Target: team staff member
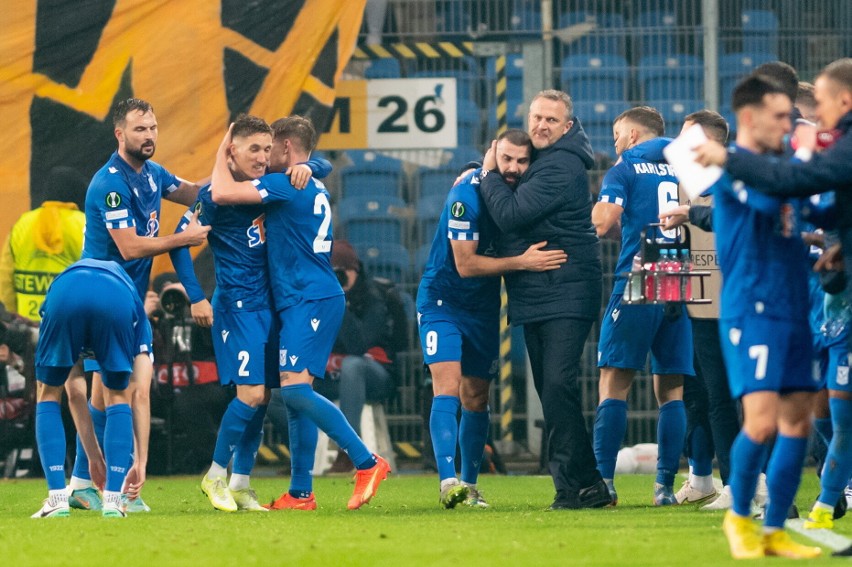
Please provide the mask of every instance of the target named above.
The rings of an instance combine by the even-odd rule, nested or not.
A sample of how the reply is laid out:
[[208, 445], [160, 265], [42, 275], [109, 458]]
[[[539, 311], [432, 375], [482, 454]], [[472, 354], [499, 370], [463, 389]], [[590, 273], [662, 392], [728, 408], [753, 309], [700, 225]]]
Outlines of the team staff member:
[[528, 116], [529, 132], [534, 147], [532, 164], [514, 191], [500, 175], [483, 175], [480, 191], [489, 212], [502, 234], [498, 242], [498, 255], [503, 257], [520, 255], [534, 244], [545, 240], [549, 249], [565, 250], [569, 260], [557, 270], [545, 272], [516, 271], [505, 276], [509, 300], [509, 317], [513, 325], [523, 325], [536, 389], [542, 402], [549, 453], [549, 468], [557, 491], [551, 510], [599, 507], [612, 503], [609, 492], [598, 471], [582, 411], [581, 393], [577, 382], [584, 345], [593, 323], [599, 316], [602, 282], [599, 243], [591, 218], [592, 204], [587, 171], [595, 165], [590, 143], [579, 121], [573, 118], [573, 104], [569, 95], [561, 91], [545, 90], [534, 96]]
[[[483, 168], [470, 173], [450, 190], [443, 209], [417, 295], [418, 325], [425, 362], [430, 368], [434, 393], [430, 417], [430, 432], [440, 479], [440, 504], [450, 509], [462, 502], [472, 507], [483, 508], [489, 507], [476, 485], [489, 427], [488, 397], [490, 384], [497, 377], [499, 346], [500, 274], [518, 270], [540, 271], [556, 269], [567, 260], [563, 251], [557, 250], [542, 251], [545, 242], [535, 243], [520, 256], [497, 258], [485, 256], [497, 235], [496, 227], [481, 203], [479, 185], [483, 170], [502, 178], [509, 187], [515, 187], [530, 164], [531, 144], [529, 136], [521, 130], [506, 130], [492, 145], [485, 157]], [[457, 443], [461, 454], [461, 483], [456, 476], [455, 457]], [[457, 417], [461, 406], [461, 420]]]

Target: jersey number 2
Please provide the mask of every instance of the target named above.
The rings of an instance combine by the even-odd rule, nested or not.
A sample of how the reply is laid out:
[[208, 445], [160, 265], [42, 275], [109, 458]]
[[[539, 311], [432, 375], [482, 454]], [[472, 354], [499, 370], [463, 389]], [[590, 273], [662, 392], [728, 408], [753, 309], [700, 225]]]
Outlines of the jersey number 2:
[[323, 219], [321, 223], [316, 236], [313, 242], [313, 251], [316, 253], [328, 253], [331, 249], [331, 240], [328, 239], [332, 216], [330, 204], [327, 197], [324, 193], [318, 193], [315, 198], [314, 207], [314, 215], [323, 215]]

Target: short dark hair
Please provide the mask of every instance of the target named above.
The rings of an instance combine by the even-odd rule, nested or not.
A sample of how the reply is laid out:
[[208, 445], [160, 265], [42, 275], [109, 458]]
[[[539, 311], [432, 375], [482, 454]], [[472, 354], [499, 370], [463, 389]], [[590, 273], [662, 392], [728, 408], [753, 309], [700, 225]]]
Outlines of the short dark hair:
[[781, 61], [774, 61], [765, 63], [757, 67], [752, 74], [755, 75], [765, 76], [775, 81], [781, 85], [792, 102], [795, 102], [798, 89], [799, 79], [797, 72], [791, 65]]
[[753, 74], [740, 81], [735, 87], [732, 94], [732, 107], [735, 112], [746, 106], [762, 106], [764, 102], [764, 96], [772, 94], [781, 94], [789, 97], [787, 89], [776, 81], [764, 75], [757, 75]]
[[499, 134], [496, 140], [498, 143], [502, 140], [506, 140], [510, 143], [516, 146], [527, 146], [531, 148], [532, 144], [530, 136], [524, 131], [520, 129], [509, 129]]
[[823, 70], [820, 75], [830, 79], [836, 82], [846, 90], [852, 91], [852, 58], [843, 58], [835, 61], [827, 65]]
[[297, 115], [293, 115], [288, 117], [278, 119], [271, 124], [274, 140], [280, 140], [289, 139], [296, 142], [302, 150], [310, 153], [315, 149], [317, 142], [317, 133], [310, 119]]
[[657, 136], [662, 136], [665, 132], [665, 125], [661, 114], [657, 109], [647, 106], [638, 106], [630, 109], [623, 112], [614, 120], [613, 124], [617, 123], [623, 120], [628, 120], [641, 126]]
[[723, 116], [717, 112], [707, 109], [703, 109], [687, 115], [684, 119], [684, 122], [691, 122], [700, 125], [708, 136], [721, 144], [725, 144], [728, 138], [729, 132], [729, 125]]
[[122, 126], [125, 124], [127, 115], [132, 111], [138, 111], [142, 113], [154, 112], [153, 107], [149, 102], [136, 98], [129, 98], [119, 102], [116, 106], [113, 113], [113, 123], [114, 127]]
[[802, 81], [798, 83], [797, 95], [795, 101], [798, 105], [804, 105], [810, 107], [814, 107], [816, 103], [814, 91], [814, 85], [811, 83]]
[[262, 119], [253, 115], [243, 114], [239, 114], [235, 120], [231, 135], [232, 138], [239, 137], [247, 137], [259, 133], [272, 134], [272, 128]]
[[570, 121], [573, 117], [573, 103], [569, 94], [563, 91], [552, 89], [547, 89], [536, 94], [531, 102], [533, 102], [541, 97], [552, 101], [561, 102], [566, 106], [566, 119]]

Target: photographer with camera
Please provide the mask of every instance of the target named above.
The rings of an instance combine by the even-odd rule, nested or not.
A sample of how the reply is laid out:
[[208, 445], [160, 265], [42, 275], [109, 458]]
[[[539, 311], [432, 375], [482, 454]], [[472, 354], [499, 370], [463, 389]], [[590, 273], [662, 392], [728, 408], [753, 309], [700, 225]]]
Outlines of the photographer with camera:
[[151, 470], [163, 469], [170, 473], [198, 473], [210, 459], [221, 419], [231, 397], [218, 386], [218, 376], [210, 329], [198, 324], [190, 315], [190, 300], [176, 273], [163, 273], [154, 278], [146, 299], [145, 306], [154, 331], [154, 362], [155, 376], [152, 387], [152, 416], [166, 420], [168, 434], [166, 451], [152, 451], [152, 459], [164, 459], [165, 463], [152, 463]]

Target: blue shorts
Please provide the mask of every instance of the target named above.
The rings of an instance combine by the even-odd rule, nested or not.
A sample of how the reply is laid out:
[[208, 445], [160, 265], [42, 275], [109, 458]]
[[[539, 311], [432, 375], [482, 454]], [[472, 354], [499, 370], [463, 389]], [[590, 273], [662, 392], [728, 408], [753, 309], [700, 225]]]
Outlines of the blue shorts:
[[303, 302], [284, 309], [278, 312], [279, 330], [279, 371], [299, 373], [306, 369], [316, 378], [324, 378], [326, 366], [342, 322], [345, 309], [345, 297], [341, 295], [325, 299]]
[[[137, 325], [138, 337], [137, 354], [148, 353], [153, 363], [153, 335], [150, 320], [145, 319], [144, 323]], [[85, 372], [93, 372], [102, 373], [102, 370], [97, 360], [91, 356], [85, 356], [83, 362], [83, 368]]]
[[606, 367], [644, 371], [649, 350], [651, 354], [651, 373], [656, 374], [671, 374], [694, 375], [692, 326], [684, 304], [679, 305], [680, 315], [675, 319], [666, 318], [664, 305], [621, 305], [622, 294], [612, 294], [602, 321], [598, 350], [598, 368]]
[[224, 385], [264, 385], [269, 388], [279, 387], [280, 383], [277, 361], [277, 330], [274, 325], [272, 310], [244, 311], [235, 311], [215, 310], [212, 329], [213, 343], [220, 383]]
[[720, 320], [720, 340], [732, 397], [739, 398], [747, 394], [759, 391], [772, 391], [784, 394], [799, 391], [818, 391], [821, 381], [818, 362], [813, 355], [811, 334], [807, 320], [801, 321], [780, 320], [756, 315], [747, 315], [742, 317]]
[[460, 361], [462, 369], [462, 375], [490, 380], [497, 379], [499, 363], [499, 313], [495, 316], [467, 313], [444, 306], [437, 306], [424, 309], [418, 313], [418, 326], [424, 361], [427, 365], [438, 362]]
[[850, 363], [847, 345], [845, 339], [828, 347], [823, 351], [825, 356], [825, 364], [823, 378], [823, 386], [831, 390], [847, 392], [852, 392], [852, 385], [850, 381], [849, 371]]
[[151, 328], [147, 320], [138, 321], [136, 304], [139, 300], [126, 284], [100, 271], [77, 269], [56, 280], [49, 290], [43, 305], [43, 316], [36, 353], [36, 376], [39, 381], [52, 386], [61, 386], [66, 380], [71, 369], [83, 354], [90, 353], [95, 357], [101, 370], [104, 385], [109, 389], [122, 390], [127, 388], [132, 371], [135, 356], [140, 353], [140, 344], [147, 339], [150, 345]]

